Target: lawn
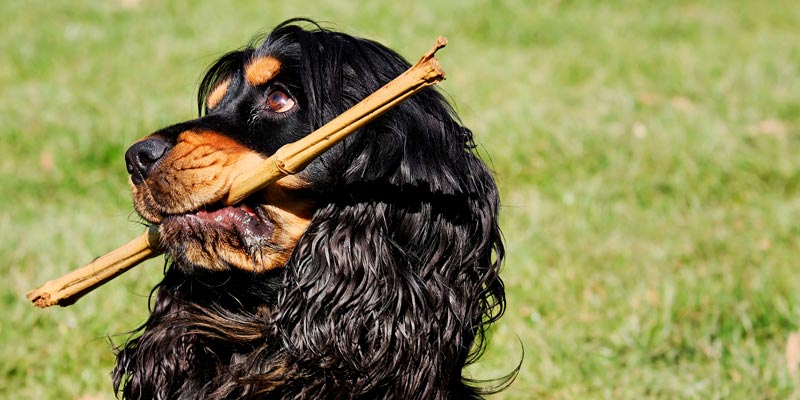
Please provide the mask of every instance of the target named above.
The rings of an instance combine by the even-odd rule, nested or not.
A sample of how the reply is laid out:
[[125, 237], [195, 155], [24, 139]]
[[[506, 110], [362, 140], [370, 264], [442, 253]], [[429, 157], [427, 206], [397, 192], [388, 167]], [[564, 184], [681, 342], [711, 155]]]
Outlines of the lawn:
[[144, 231], [132, 209], [122, 154], [132, 141], [166, 124], [190, 118], [195, 114], [194, 96], [202, 72], [215, 58], [290, 16], [309, 16], [348, 32], [376, 39], [414, 60], [442, 33], [451, 44], [438, 55], [449, 77], [442, 86], [480, 143], [482, 156], [492, 164], [503, 194], [502, 224], [509, 253], [503, 270], [509, 305], [506, 315], [491, 333], [489, 351], [469, 372], [475, 378], [501, 377], [523, 360], [517, 381], [496, 399], [800, 398], [800, 379], [787, 359], [787, 340], [800, 326], [800, 181], [800, 7], [796, 1], [485, 1], [471, 0], [379, 2], [337, 1], [276, 2], [42, 1], [0, 1], [0, 203], [0, 398], [111, 399], [112, 342], [118, 343], [146, 317], [148, 292], [161, 276], [163, 259], [152, 260], [91, 294], [70, 308], [36, 310], [23, 298], [26, 291], [81, 265]]

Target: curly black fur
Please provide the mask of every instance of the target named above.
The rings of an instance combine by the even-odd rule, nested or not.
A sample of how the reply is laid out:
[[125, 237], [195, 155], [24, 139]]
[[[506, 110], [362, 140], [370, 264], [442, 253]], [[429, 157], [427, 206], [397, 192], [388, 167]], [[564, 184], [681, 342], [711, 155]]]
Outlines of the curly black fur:
[[[321, 204], [285, 267], [265, 273], [233, 272], [191, 272], [170, 264], [151, 298], [151, 315], [135, 336], [120, 348], [113, 376], [115, 389], [126, 399], [330, 398], [335, 399], [474, 399], [497, 388], [462, 377], [462, 369], [482, 355], [486, 329], [504, 313], [504, 287], [498, 273], [504, 253], [498, 221], [499, 195], [491, 173], [474, 152], [473, 134], [462, 125], [439, 92], [426, 88], [311, 164], [304, 173], [311, 182]], [[202, 112], [205, 96], [220, 78], [234, 72], [253, 54], [277, 54], [298, 78], [297, 94], [311, 130], [320, 126], [410, 67], [405, 60], [380, 44], [313, 26], [307, 30], [292, 20], [277, 27], [261, 43], [226, 55], [212, 67], [202, 82], [199, 101]], [[282, 143], [258, 144], [249, 136], [237, 139], [268, 154]]]

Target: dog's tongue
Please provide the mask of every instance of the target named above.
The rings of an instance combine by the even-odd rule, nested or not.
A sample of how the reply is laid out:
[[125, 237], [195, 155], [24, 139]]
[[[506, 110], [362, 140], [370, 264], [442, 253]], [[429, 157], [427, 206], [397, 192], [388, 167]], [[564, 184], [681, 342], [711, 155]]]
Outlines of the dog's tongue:
[[260, 219], [251, 206], [245, 205], [239, 206], [230, 206], [211, 211], [201, 210], [196, 213], [197, 217], [204, 220], [222, 225], [230, 230], [234, 228], [247, 235], [262, 236], [266, 236], [270, 233], [270, 229], [269, 225]]

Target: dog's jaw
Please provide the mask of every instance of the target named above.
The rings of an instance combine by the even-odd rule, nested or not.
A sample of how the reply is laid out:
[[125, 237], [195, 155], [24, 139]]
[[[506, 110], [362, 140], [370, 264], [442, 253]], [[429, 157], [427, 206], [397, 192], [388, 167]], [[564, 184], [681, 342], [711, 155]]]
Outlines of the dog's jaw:
[[280, 249], [270, 243], [274, 230], [274, 225], [265, 216], [262, 207], [256, 205], [258, 216], [250, 206], [241, 205], [236, 207], [230, 206], [217, 209], [202, 209], [197, 212], [168, 216], [163, 219], [160, 228], [162, 240], [168, 254], [184, 269], [199, 268], [214, 270], [224, 270], [232, 268], [260, 270], [275, 266], [282, 260], [264, 259], [264, 248], [271, 250], [265, 254], [273, 254]]

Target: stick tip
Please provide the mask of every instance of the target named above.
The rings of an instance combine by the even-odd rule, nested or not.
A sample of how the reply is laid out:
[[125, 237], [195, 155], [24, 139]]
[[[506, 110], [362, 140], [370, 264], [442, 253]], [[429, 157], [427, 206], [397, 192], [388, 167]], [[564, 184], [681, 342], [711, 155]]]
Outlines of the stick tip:
[[438, 36], [434, 45], [433, 48], [426, 53], [422, 56], [422, 60], [426, 60], [434, 58], [435, 53], [439, 50], [447, 45], [448, 41], [445, 36]]
[[33, 303], [33, 305], [37, 307], [42, 309], [48, 307], [52, 305], [51, 300], [49, 293], [43, 292], [39, 289], [35, 289], [30, 291], [26, 294], [26, 298]]
[[427, 65], [429, 76], [425, 79], [429, 84], [438, 82], [446, 78], [446, 74], [435, 57], [435, 53], [440, 49], [446, 46], [448, 42], [444, 36], [438, 36], [434, 46], [428, 52], [423, 55], [417, 63], [416, 66]]
[[438, 50], [446, 46], [448, 42], [447, 38], [443, 36], [438, 36], [434, 47], [434, 51]]

